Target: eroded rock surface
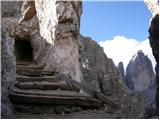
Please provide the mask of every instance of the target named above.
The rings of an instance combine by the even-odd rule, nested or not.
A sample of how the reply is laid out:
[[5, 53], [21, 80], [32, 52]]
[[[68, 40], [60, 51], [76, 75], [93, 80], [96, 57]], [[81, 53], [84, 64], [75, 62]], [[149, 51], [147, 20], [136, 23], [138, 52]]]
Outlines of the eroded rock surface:
[[150, 37], [149, 35], [150, 44], [152, 48], [153, 54], [155, 58], [157, 63], [155, 68], [156, 74], [156, 81], [157, 87], [156, 100], [157, 106], [156, 104], [157, 108], [157, 113], [160, 113], [158, 112], [159, 110], [159, 14], [156, 15], [156, 16], [152, 18], [151, 24], [149, 30]]
[[2, 1], [1, 4], [1, 13], [2, 17], [10, 17], [19, 18], [21, 15], [21, 7], [23, 2], [21, 1], [16, 2], [14, 1]]
[[9, 115], [13, 114], [12, 104], [11, 103], [9, 97], [10, 90], [13, 89], [16, 79], [16, 67], [15, 56], [13, 54], [13, 50], [14, 40], [8, 36], [7, 32], [6, 31], [4, 26], [2, 26], [1, 37], [1, 41], [2, 39], [1, 43], [2, 47], [1, 52], [1, 66], [2, 64], [1, 69], [1, 95], [2, 93], [1, 100], [1, 113], [2, 117], [6, 117], [4, 116]]
[[158, 115], [159, 113], [159, 0], [151, 1], [153, 0], [145, 0], [145, 2], [148, 8], [152, 14], [152, 16], [149, 27], [149, 39], [153, 54], [155, 58], [156, 62], [157, 63], [155, 68], [156, 74], [156, 82], [157, 86], [156, 101], [156, 111]]
[[[70, 74], [70, 75], [74, 80], [81, 81], [81, 73], [79, 67], [78, 51], [77, 38], [79, 31], [80, 20], [80, 16], [82, 11], [81, 4], [81, 2], [62, 2], [58, 1], [57, 3], [53, 2], [51, 3], [53, 4], [57, 4], [57, 8], [53, 10], [52, 6], [47, 9], [46, 7], [44, 12], [41, 7], [44, 7], [46, 3], [48, 5], [49, 1], [42, 2], [38, 1], [37, 1], [36, 5], [37, 13], [35, 16], [29, 19], [23, 20], [24, 22], [19, 23], [19, 20], [15, 18], [16, 19], [10, 18], [3, 18], [4, 21], [7, 26], [7, 29], [10, 35], [11, 36], [17, 40], [27, 40], [31, 42], [31, 44], [33, 51], [33, 59], [38, 65], [43, 66], [45, 70], [54, 70], [61, 73], [66, 74]], [[31, 10], [29, 13], [25, 10], [31, 7], [26, 7], [26, 6], [31, 4], [29, 4], [25, 2], [22, 5], [22, 11], [23, 15], [22, 19], [27, 17], [24, 17], [24, 13], [31, 14], [33, 14]], [[53, 22], [49, 22], [50, 18], [51, 14], [55, 15], [52, 17], [54, 18]], [[56, 18], [55, 12], [57, 13], [58, 19], [59, 24], [56, 24]], [[45, 17], [45, 13], [50, 14], [46, 16]], [[47, 23], [52, 25], [48, 26]], [[48, 35], [47, 39], [46, 40], [46, 36]], [[33, 4], [30, 5], [33, 7]], [[56, 32], [54, 35], [54, 31]], [[48, 31], [48, 33], [45, 32]], [[45, 34], [47, 35], [42, 35]]]
[[[128, 87], [132, 90], [137, 91], [143, 91], [147, 89], [148, 89], [149, 86], [154, 84], [155, 80], [155, 78], [152, 65], [151, 62], [147, 56], [146, 57], [142, 51], [138, 51], [133, 57], [129, 63], [126, 70], [126, 78]], [[130, 87], [131, 86], [133, 87]]]
[[123, 62], [119, 62], [118, 66], [117, 67], [121, 75], [122, 75], [123, 82], [126, 86], [125, 73]]
[[[80, 55], [81, 67], [83, 78], [82, 76], [83, 80], [82, 82], [91, 87], [105, 94], [108, 98], [116, 103], [120, 106], [120, 110], [116, 111], [116, 115], [117, 114], [124, 117], [121, 118], [131, 118], [138, 117], [136, 118], [142, 117], [145, 111], [145, 104], [146, 102], [144, 98], [136, 94], [132, 94], [130, 90], [129, 90], [124, 86], [122, 78], [112, 60], [113, 59], [108, 58], [105, 54], [102, 47], [101, 47], [94, 41], [91, 38], [80, 35], [79, 42], [79, 51]], [[109, 108], [106, 107], [107, 112]]]
[[126, 72], [126, 82], [129, 89], [133, 91], [143, 95], [147, 97], [148, 101], [148, 104], [153, 107], [153, 105], [155, 102], [156, 85], [155, 82], [155, 74], [154, 74], [152, 65], [150, 60], [142, 51], [138, 51], [133, 57], [130, 61], [127, 67]]

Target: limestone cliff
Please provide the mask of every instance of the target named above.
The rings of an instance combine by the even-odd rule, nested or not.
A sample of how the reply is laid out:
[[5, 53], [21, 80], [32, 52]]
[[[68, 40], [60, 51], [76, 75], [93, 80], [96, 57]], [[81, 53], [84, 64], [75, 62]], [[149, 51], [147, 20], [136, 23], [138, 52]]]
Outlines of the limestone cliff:
[[159, 114], [159, 0], [156, 0], [156, 2], [154, 2], [150, 0], [146, 0], [146, 4], [150, 11], [151, 11], [152, 15], [151, 21], [149, 27], [149, 39], [152, 50], [152, 52], [155, 58], [156, 62], [157, 63], [155, 68], [156, 74], [156, 81], [157, 87], [156, 100], [156, 104], [157, 114]]
[[[79, 49], [80, 59], [82, 74], [83, 81], [82, 82], [91, 87], [103, 93], [113, 101], [117, 103], [117, 104], [121, 106], [121, 109], [117, 111], [116, 112], [125, 118], [133, 118], [136, 116], [137, 118], [144, 115], [143, 114], [145, 109], [145, 99], [144, 99], [140, 96], [136, 94], [132, 94], [130, 90], [129, 90], [124, 86], [122, 78], [113, 62], [113, 60], [107, 57], [104, 52], [102, 47], [95, 42], [91, 38], [80, 35], [79, 38]], [[130, 108], [130, 110], [127, 109]], [[136, 111], [133, 110], [136, 109]]]
[[2, 116], [9, 115], [13, 114], [12, 104], [11, 103], [9, 97], [10, 90], [13, 88], [16, 80], [16, 67], [15, 56], [13, 54], [13, 50], [14, 40], [8, 36], [7, 32], [6, 31], [4, 26], [2, 26], [1, 37], [1, 46], [2, 44], [1, 53], [1, 66], [2, 64], [1, 69], [1, 95], [2, 93], [1, 100], [1, 114]]
[[[148, 89], [149, 86], [154, 84], [155, 83], [155, 79], [153, 70], [151, 62], [147, 56], [146, 57], [142, 51], [138, 51], [133, 57], [129, 63], [126, 70], [126, 79], [128, 87], [132, 90], [137, 91], [143, 91], [147, 89]], [[133, 87], [130, 87], [131, 86]]]
[[21, 15], [21, 7], [23, 2], [21, 1], [17, 2], [13, 1], [2, 1], [1, 4], [2, 4], [1, 7], [1, 13], [2, 17], [10, 17], [19, 18]]
[[[101, 47], [94, 41], [90, 38], [88, 37], [84, 37], [81, 35], [80, 34], [79, 41], [79, 51], [80, 57], [81, 69], [83, 73], [83, 81], [84, 83], [89, 85], [89, 86], [93, 84], [93, 85], [97, 85], [92, 87], [98, 88], [96, 89], [104, 93], [108, 93], [112, 90], [108, 87], [112, 87], [110, 85], [106, 85], [108, 84], [107, 77], [111, 77], [112, 75], [118, 78], [118, 79], [122, 79], [119, 75], [117, 70], [112, 60], [113, 59], [108, 58], [105, 54], [102, 47]], [[103, 81], [103, 79], [106, 79], [106, 80]], [[100, 88], [97, 87], [99, 86]]]
[[157, 110], [157, 115], [159, 112], [159, 14], [158, 14], [152, 19], [151, 24], [149, 30], [150, 37], [149, 38], [151, 47], [152, 47], [153, 54], [155, 58], [157, 63], [155, 68], [156, 74], [156, 81], [157, 87], [156, 100], [157, 106], [156, 104]]
[[123, 82], [126, 86], [125, 73], [123, 62], [119, 62], [118, 66], [117, 67], [117, 68], [122, 76]]
[[[11, 36], [17, 40], [23, 40], [30, 41], [31, 43], [32, 48], [33, 52], [33, 61], [34, 61], [39, 65], [44, 67], [44, 70], [55, 71], [65, 74], [70, 74], [70, 75], [74, 80], [81, 81], [81, 73], [79, 67], [78, 51], [77, 40], [78, 32], [79, 34], [80, 17], [82, 10], [81, 6], [81, 2], [63, 2], [57, 1], [57, 3], [53, 2], [52, 3], [51, 5], [57, 4], [56, 10], [55, 8], [54, 11], [52, 7], [47, 8], [43, 8], [47, 3], [47, 6], [49, 1], [42, 2], [38, 1], [37, 0], [36, 5], [37, 14], [36, 14], [30, 18], [27, 18], [29, 16], [24, 16], [30, 14], [36, 13], [33, 11], [28, 11], [27, 13], [26, 9], [33, 7], [33, 1], [31, 5], [27, 2], [23, 2], [22, 7], [22, 14], [21, 23], [19, 23], [19, 19], [15, 18], [2, 18], [5, 23], [7, 27], [7, 29], [10, 35]], [[54, 17], [58, 17], [59, 18], [55, 18], [52, 22], [50, 20], [53, 13]], [[57, 24], [56, 19], [58, 19], [58, 23]], [[43, 12], [42, 9], [46, 9]], [[27, 19], [28, 20], [22, 20], [26, 18]], [[50, 14], [46, 16], [45, 15], [45, 14]], [[47, 24], [52, 24], [48, 26]], [[55, 13], [58, 15], [54, 15]]]
[[156, 104], [157, 108], [157, 115], [159, 112], [159, 14], [158, 14], [152, 19], [151, 24], [149, 30], [150, 36], [149, 38], [153, 53], [153, 54], [155, 58], [157, 63], [155, 68], [157, 81], [156, 84], [158, 85], [157, 87], [156, 100], [157, 106]]
[[149, 106], [150, 105], [154, 103], [155, 103], [155, 91], [156, 93], [155, 75], [153, 71], [153, 68], [150, 60], [142, 51], [138, 51], [133, 57], [130, 61], [127, 67], [126, 72], [126, 82], [129, 89], [143, 95], [147, 97], [148, 101]]

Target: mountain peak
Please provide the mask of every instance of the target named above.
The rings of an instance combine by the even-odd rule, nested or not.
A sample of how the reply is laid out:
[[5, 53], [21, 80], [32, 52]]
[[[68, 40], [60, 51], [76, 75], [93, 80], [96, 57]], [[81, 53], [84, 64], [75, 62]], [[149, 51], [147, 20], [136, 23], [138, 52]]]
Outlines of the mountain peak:
[[[155, 83], [155, 76], [153, 70], [152, 64], [150, 59], [149, 59], [147, 55], [144, 54], [142, 50], [139, 50], [133, 57], [130, 61], [127, 67], [126, 72], [126, 83], [129, 89], [137, 92], [144, 93], [144, 91], [147, 97], [150, 95], [150, 86], [154, 85]], [[155, 97], [153, 94], [151, 98], [154, 98]], [[150, 97], [149, 98], [150, 100]]]

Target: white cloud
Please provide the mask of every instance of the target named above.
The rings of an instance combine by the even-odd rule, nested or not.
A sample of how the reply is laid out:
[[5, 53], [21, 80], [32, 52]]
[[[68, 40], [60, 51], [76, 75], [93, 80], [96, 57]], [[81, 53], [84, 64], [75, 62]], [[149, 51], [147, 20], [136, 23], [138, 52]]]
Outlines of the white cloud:
[[138, 41], [134, 39], [129, 39], [123, 36], [117, 36], [113, 38], [113, 40], [100, 41], [99, 43], [104, 49], [105, 54], [106, 52], [107, 57], [112, 58], [116, 66], [121, 61], [122, 61], [124, 65], [125, 70], [129, 62], [132, 58], [135, 53], [139, 50], [142, 50], [146, 56], [147, 54], [148, 56], [152, 62], [153, 67], [155, 67], [156, 62], [155, 61], [154, 57], [153, 57], [151, 48], [149, 42], [149, 40], [147, 39], [141, 42]]

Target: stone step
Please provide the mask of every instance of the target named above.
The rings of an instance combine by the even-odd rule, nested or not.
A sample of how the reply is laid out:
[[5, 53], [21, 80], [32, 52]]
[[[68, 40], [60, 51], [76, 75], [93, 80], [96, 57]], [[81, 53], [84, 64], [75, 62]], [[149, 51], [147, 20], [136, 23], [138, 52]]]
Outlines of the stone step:
[[44, 81], [49, 82], [56, 82], [61, 81], [55, 76], [51, 76], [37, 77], [30, 77], [24, 76], [26, 77], [16, 77], [16, 81], [19, 82], [40, 82]]
[[72, 91], [68, 91], [54, 90], [44, 90], [46, 91], [38, 90], [25, 90], [15, 89], [10, 93], [10, 97], [13, 103], [14, 102], [30, 103], [47, 104], [52, 104], [69, 105], [74, 105], [87, 106], [98, 107], [102, 105], [102, 103], [98, 100], [88, 95], [87, 95]]
[[73, 90], [71, 86], [67, 85], [64, 81], [53, 82], [49, 82], [44, 81], [40, 82], [16, 82], [15, 86], [18, 88], [23, 89], [31, 89], [46, 90], [55, 90], [59, 89], [64, 90], [69, 90], [67, 91]]
[[42, 70], [43, 68], [43, 67], [35, 65], [24, 65], [26, 66], [22, 65], [16, 65], [16, 69], [23, 70]]
[[51, 71], [35, 70], [23, 69], [21, 69], [17, 68], [16, 73], [20, 75], [30, 76], [37, 77], [35, 76], [40, 77], [41, 77], [45, 75], [50, 76], [55, 74], [55, 72]]
[[29, 62], [23, 61], [16, 61], [16, 65], [21, 65], [25, 66], [32, 65], [30, 66], [35, 65], [37, 65], [33, 62]]

